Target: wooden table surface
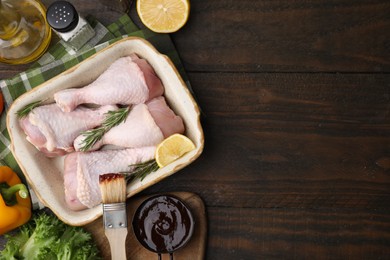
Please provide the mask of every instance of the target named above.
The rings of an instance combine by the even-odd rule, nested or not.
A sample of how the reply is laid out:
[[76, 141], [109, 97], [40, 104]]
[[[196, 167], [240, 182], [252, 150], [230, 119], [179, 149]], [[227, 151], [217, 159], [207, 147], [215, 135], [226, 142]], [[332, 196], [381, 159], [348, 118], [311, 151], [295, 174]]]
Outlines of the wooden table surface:
[[[192, 0], [190, 20], [180, 31], [171, 35], [183, 62], [199, 104], [203, 111], [202, 123], [205, 134], [205, 148], [200, 158], [188, 167], [144, 191], [140, 195], [177, 191], [195, 192], [203, 199], [208, 217], [208, 235], [205, 259], [389, 259], [390, 251], [390, 2], [386, 0], [336, 0], [301, 1], [281, 0], [270, 1]], [[120, 14], [93, 0], [77, 1], [72, 1], [82, 14], [94, 14], [104, 25], [113, 22]], [[6, 78], [24, 70], [29, 66], [0, 65], [0, 78]], [[141, 26], [133, 4], [130, 16]]]

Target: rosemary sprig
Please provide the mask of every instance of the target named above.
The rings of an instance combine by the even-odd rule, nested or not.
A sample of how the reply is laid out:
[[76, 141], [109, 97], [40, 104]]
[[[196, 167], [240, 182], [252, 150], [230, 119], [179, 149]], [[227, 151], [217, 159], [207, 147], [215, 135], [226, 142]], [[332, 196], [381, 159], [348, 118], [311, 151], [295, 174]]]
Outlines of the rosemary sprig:
[[16, 112], [18, 118], [20, 119], [27, 116], [34, 108], [41, 105], [43, 101], [40, 100], [40, 101], [33, 102], [27, 105], [21, 109]]
[[106, 117], [104, 121], [101, 126], [91, 130], [84, 131], [82, 134], [85, 137], [82, 142], [81, 146], [80, 151], [87, 151], [102, 138], [104, 134], [114, 127], [125, 121], [130, 111], [130, 107], [126, 107], [113, 111], [109, 111], [106, 113]]
[[127, 181], [130, 182], [136, 179], [140, 179], [141, 181], [148, 175], [153, 172], [157, 171], [159, 168], [159, 167], [156, 161], [154, 159], [152, 160], [141, 163], [130, 165], [128, 166], [131, 167], [135, 167], [133, 171], [131, 172], [130, 173], [127, 178]]
[[105, 120], [102, 124], [102, 127], [105, 128], [111, 128], [116, 126], [125, 121], [130, 111], [130, 107], [123, 107], [125, 108], [120, 108], [117, 110], [112, 111], [108, 111], [106, 114], [107, 116]]

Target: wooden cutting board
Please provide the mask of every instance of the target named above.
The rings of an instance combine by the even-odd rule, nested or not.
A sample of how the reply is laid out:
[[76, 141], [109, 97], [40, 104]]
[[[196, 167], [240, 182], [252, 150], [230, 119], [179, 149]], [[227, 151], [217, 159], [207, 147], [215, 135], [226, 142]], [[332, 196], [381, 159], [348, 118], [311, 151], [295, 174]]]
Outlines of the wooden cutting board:
[[[174, 253], [174, 259], [178, 260], [182, 259], [189, 260], [199, 260], [204, 259], [205, 249], [207, 237], [207, 221], [205, 209], [203, 202], [199, 196], [193, 193], [185, 192], [173, 192], [169, 193], [163, 193], [177, 196], [189, 206], [195, 220], [195, 226], [193, 236], [186, 246], [180, 249]], [[157, 254], [149, 251], [142, 246], [138, 241], [135, 236], [131, 225], [133, 216], [136, 210], [141, 203], [152, 195], [149, 196], [135, 197], [127, 199], [128, 231], [126, 242], [126, 252], [128, 260], [158, 259]], [[102, 218], [100, 218], [95, 221], [85, 226], [85, 229], [92, 233], [92, 235], [98, 245], [104, 260], [111, 260], [111, 255], [109, 243], [104, 234]], [[169, 259], [169, 255], [167, 254], [162, 256], [162, 260]]]

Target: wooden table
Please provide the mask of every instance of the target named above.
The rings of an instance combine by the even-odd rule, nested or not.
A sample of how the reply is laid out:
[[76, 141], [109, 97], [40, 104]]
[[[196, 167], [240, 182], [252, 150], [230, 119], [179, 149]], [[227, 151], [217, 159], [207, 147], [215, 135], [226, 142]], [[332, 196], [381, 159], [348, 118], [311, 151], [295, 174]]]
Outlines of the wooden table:
[[[267, 1], [193, 0], [191, 4], [191, 16], [185, 27], [171, 36], [183, 61], [197, 99], [204, 113], [202, 120], [205, 136], [205, 149], [200, 158], [188, 167], [144, 191], [141, 195], [175, 191], [195, 192], [204, 200], [208, 219], [207, 259], [389, 259], [390, 253], [390, 2], [385, 0], [371, 0]], [[121, 14], [105, 7], [97, 1], [74, 1], [80, 12], [93, 14], [106, 25], [113, 21]], [[0, 65], [0, 78], [7, 78], [28, 67]], [[140, 25], [133, 5], [130, 15]]]

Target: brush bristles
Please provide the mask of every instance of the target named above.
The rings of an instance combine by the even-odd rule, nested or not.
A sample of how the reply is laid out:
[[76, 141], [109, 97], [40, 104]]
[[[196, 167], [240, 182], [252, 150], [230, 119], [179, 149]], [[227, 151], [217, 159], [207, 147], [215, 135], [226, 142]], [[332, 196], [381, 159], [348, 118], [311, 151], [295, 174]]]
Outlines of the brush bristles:
[[102, 201], [104, 204], [111, 203], [118, 203], [125, 202], [126, 200], [126, 182], [123, 174], [119, 174], [109, 173], [111, 174], [107, 174], [101, 175], [99, 177], [99, 183], [102, 197]]

